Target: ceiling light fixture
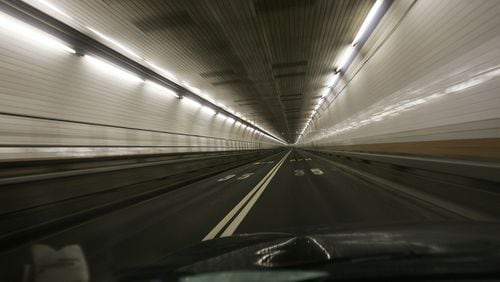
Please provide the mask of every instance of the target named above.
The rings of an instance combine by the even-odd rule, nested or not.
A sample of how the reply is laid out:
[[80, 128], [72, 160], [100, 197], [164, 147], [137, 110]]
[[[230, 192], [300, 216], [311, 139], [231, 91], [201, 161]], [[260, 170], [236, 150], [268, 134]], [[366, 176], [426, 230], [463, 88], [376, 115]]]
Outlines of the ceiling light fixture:
[[210, 115], [215, 115], [216, 113], [216, 111], [210, 107], [205, 105], [202, 106], [202, 111]]
[[177, 78], [170, 72], [148, 61], [145, 61], [147, 65], [151, 67], [155, 70], [160, 74], [166, 77], [166, 78], [175, 82], [177, 82]]
[[93, 56], [88, 55], [84, 55], [84, 58], [88, 61], [94, 65], [101, 71], [115, 76], [124, 80], [129, 81], [131, 80], [135, 82], [145, 82], [143, 79], [132, 73], [124, 70], [117, 66], [109, 62]]
[[385, 0], [377, 0], [372, 7], [369, 12], [358, 32], [355, 37], [353, 41], [353, 46], [357, 45], [360, 41], [365, 36], [367, 31], [369, 27], [373, 27], [373, 22], [381, 7], [384, 1]]
[[110, 37], [92, 28], [88, 27], [86, 28], [89, 30], [111, 44], [114, 45], [126, 53], [136, 58], [140, 59], [141, 57], [136, 53], [131, 50], [127, 47]]
[[182, 101], [186, 102], [187, 103], [192, 106], [196, 107], [200, 107], [203, 105], [197, 101], [189, 97], [183, 97]]
[[145, 80], [146, 84], [151, 86], [156, 89], [162, 92], [167, 93], [176, 97], [176, 98], [180, 98], [179, 97], [176, 93], [176, 92], [161, 85], [157, 83], [150, 80]]
[[62, 50], [71, 53], [75, 55], [76, 51], [66, 45], [61, 41], [54, 37], [34, 27], [16, 19], [6, 14], [0, 12], [0, 29], [6, 30], [10, 32], [17, 37], [22, 37], [26, 39], [31, 40], [37, 47], [44, 46], [49, 48]]

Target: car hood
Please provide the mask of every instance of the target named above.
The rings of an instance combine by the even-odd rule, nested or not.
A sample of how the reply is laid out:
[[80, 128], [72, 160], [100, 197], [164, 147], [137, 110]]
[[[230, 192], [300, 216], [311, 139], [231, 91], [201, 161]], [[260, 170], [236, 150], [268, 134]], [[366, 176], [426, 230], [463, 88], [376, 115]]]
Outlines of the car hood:
[[311, 233], [266, 233], [244, 234], [204, 241], [200, 243], [168, 255], [157, 265], [128, 269], [126, 273], [142, 273], [158, 271], [184, 273], [200, 273], [243, 270], [303, 269], [308, 267], [334, 263], [349, 262], [391, 261], [405, 258], [432, 257], [476, 258], [490, 256], [498, 257], [500, 253], [500, 224], [492, 223], [437, 223], [393, 225], [350, 229], [329, 229], [316, 230]]

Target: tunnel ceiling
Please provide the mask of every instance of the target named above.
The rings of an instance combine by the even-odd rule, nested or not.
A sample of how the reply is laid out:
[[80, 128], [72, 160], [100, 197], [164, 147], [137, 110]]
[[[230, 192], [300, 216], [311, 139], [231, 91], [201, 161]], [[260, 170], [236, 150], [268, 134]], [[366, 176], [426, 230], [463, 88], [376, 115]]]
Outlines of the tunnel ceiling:
[[[88, 0], [84, 1], [64, 0], [50, 0], [52, 4], [67, 14], [62, 15], [50, 10], [46, 12], [104, 43], [110, 43], [97, 36], [89, 28], [95, 29], [124, 45], [142, 58], [171, 72], [180, 82], [184, 81], [197, 88], [213, 99], [243, 114], [246, 119], [253, 121], [293, 143], [320, 97], [320, 92], [326, 85], [327, 76], [334, 71], [334, 63], [339, 54], [352, 40], [373, 3], [373, 0], [350, 1], [314, 0], [172, 0]], [[33, 0], [27, 3], [37, 4]]]

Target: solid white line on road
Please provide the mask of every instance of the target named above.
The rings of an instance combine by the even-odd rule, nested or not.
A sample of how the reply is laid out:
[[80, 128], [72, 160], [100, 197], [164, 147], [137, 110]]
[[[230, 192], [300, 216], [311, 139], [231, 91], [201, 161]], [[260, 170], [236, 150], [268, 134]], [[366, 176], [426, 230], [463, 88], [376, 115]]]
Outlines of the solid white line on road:
[[256, 202], [267, 187], [283, 163], [285, 162], [286, 158], [290, 152], [277, 164], [277, 165], [271, 172], [267, 179], [261, 186], [240, 212], [234, 219], [221, 235], [221, 237], [231, 236], [242, 221], [246, 216]]
[[294, 170], [294, 176], [304, 176], [304, 174], [305, 174], [303, 170]]
[[274, 176], [275, 171], [277, 171], [282, 164], [290, 153], [292, 151], [289, 151], [271, 170], [244, 198], [216, 225], [203, 239], [203, 241], [213, 239], [222, 229], [234, 216], [250, 199], [259, 189], [261, 187], [265, 184], [267, 179], [272, 179], [271, 175]]
[[238, 178], [236, 179], [239, 180], [243, 180], [248, 178], [255, 173], [246, 173], [244, 174]]
[[222, 178], [217, 180], [218, 182], [219, 180], [219, 182], [228, 180], [236, 176], [237, 175], [232, 174], [230, 175], [228, 175]]
[[311, 172], [316, 175], [322, 175], [324, 174], [323, 171], [318, 168], [314, 168], [310, 169]]

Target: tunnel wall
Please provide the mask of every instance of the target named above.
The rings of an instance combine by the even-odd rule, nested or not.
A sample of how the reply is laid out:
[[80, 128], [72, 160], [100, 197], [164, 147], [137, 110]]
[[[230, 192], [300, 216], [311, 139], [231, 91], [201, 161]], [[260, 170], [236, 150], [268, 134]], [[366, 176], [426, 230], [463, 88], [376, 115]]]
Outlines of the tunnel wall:
[[96, 64], [93, 60], [47, 47], [42, 44], [37, 45], [30, 39], [0, 28], [0, 160], [23, 158], [37, 158], [83, 156], [137, 153], [160, 153], [258, 149], [275, 147], [274, 141], [239, 124], [204, 110], [185, 99], [178, 99], [159, 88], [143, 82], [117, 75], [113, 72]]
[[330, 95], [323, 110], [301, 140], [300, 145], [308, 147], [332, 147], [338, 149], [411, 153], [431, 152], [436, 153], [448, 151], [452, 154], [467, 154], [489, 156], [499, 154], [500, 120], [500, 21], [500, 4], [496, 1], [437, 1], [429, 0], [411, 1], [403, 0], [394, 2], [342, 79]]

